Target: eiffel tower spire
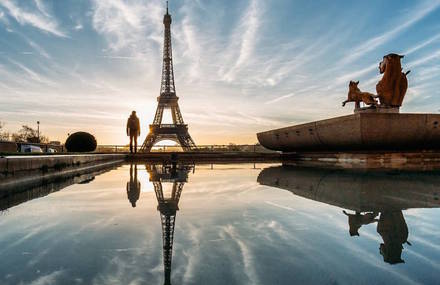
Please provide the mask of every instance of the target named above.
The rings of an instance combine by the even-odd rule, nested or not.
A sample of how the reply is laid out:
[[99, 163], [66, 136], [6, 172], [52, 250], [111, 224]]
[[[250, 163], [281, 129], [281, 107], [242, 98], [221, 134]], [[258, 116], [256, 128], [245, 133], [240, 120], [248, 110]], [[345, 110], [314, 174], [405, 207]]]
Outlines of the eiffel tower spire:
[[171, 16], [168, 12], [168, 0], [167, 2], [167, 10], [163, 20], [164, 28], [165, 26], [164, 33], [164, 40], [163, 57], [162, 78], [161, 85], [161, 89], [160, 96], [176, 96], [175, 89], [174, 81], [173, 62], [172, 55], [171, 32], [171, 26], [172, 20]]
[[[164, 29], [164, 42], [163, 53], [162, 76], [161, 82], [160, 95], [157, 99], [158, 105], [153, 122], [150, 126], [150, 130], [141, 148], [141, 152], [149, 152], [155, 143], [161, 140], [172, 140], [180, 144], [182, 148], [186, 151], [197, 148], [195, 144], [188, 132], [188, 127], [184, 122], [178, 103], [178, 99], [175, 87], [172, 52], [171, 31], [171, 26], [172, 20], [171, 16], [168, 12], [168, 1], [167, 3], [167, 9], [163, 19]], [[162, 124], [163, 113], [165, 109], [170, 109], [173, 121], [173, 124]]]

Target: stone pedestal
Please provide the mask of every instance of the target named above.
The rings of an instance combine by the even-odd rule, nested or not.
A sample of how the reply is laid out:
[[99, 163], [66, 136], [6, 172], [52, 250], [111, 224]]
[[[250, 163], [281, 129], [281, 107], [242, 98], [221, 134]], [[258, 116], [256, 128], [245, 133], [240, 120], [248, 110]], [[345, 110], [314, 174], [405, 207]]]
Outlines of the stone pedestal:
[[369, 107], [355, 108], [354, 111], [355, 114], [360, 113], [398, 113], [400, 112], [400, 108], [398, 107], [390, 107], [382, 106], [379, 106], [375, 107]]
[[257, 134], [259, 142], [265, 147], [269, 149], [285, 152], [314, 151], [333, 151], [366, 150], [374, 151], [383, 150], [419, 150], [440, 149], [440, 114], [415, 114], [386, 112], [379, 108], [380, 112], [361, 112], [351, 115], [339, 117], [263, 132]]

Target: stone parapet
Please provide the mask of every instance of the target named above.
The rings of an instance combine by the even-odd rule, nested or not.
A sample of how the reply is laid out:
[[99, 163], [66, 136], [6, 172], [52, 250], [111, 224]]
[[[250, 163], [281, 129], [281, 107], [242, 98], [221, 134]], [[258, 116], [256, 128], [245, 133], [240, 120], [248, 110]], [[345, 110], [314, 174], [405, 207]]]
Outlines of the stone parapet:
[[4, 174], [8, 174], [26, 171], [57, 169], [61, 169], [66, 167], [77, 166], [85, 164], [100, 162], [123, 160], [126, 158], [127, 154], [86, 154], [82, 155], [44, 155], [32, 156], [28, 155], [18, 156], [7, 156], [0, 159], [0, 173]]
[[378, 106], [376, 107], [371, 107], [355, 108], [354, 111], [355, 114], [360, 113], [398, 113], [400, 112], [400, 108], [398, 107], [388, 107]]
[[259, 142], [265, 147], [269, 149], [286, 152], [309, 151], [338, 151], [361, 150], [419, 150], [440, 149], [440, 114], [416, 114], [394, 113], [361, 113], [334, 118], [262, 132], [257, 134]]

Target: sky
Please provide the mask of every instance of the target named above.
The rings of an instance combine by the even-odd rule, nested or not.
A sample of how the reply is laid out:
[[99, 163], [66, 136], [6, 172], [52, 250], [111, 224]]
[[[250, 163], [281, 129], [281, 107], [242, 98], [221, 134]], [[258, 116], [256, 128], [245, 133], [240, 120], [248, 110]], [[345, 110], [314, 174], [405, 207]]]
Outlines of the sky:
[[[440, 113], [440, 1], [362, 1], [240, 0], [217, 1], [211, 0], [171, 0], [173, 54], [176, 89], [183, 117], [196, 144], [256, 143], [256, 132], [352, 113], [354, 107], [350, 104], [343, 108], [340, 103], [346, 99], [349, 80], [360, 80], [360, 90], [375, 93], [375, 85], [381, 78], [377, 67], [383, 56], [391, 52], [403, 54], [402, 68], [412, 72], [408, 75], [409, 87], [401, 111]], [[99, 144], [126, 144], [125, 122], [132, 110], [136, 110], [141, 121], [141, 142], [145, 138], [149, 125], [153, 120], [160, 88], [165, 1], [153, 0], [0, 0], [0, 121], [5, 123], [6, 130], [16, 131], [24, 124], [36, 127], [39, 120], [41, 132], [54, 140], [65, 141], [69, 132], [87, 131], [95, 135]], [[166, 114], [164, 124], [170, 121], [171, 116]]]

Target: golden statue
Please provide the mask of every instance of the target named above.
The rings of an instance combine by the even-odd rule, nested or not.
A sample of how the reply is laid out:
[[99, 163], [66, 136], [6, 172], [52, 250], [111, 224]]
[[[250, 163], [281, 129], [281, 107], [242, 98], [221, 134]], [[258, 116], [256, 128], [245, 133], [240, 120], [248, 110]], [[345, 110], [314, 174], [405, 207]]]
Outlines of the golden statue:
[[348, 102], [355, 102], [355, 106], [356, 108], [360, 108], [360, 102], [362, 102], [367, 105], [370, 105], [377, 106], [378, 104], [375, 98], [377, 97], [376, 95], [366, 92], [362, 92], [358, 87], [359, 81], [355, 82], [354, 81], [350, 81], [349, 86], [348, 99], [341, 103], [343, 107]]
[[[405, 56], [391, 53], [383, 57], [383, 59], [379, 64], [379, 68], [380, 74], [383, 74], [382, 79], [377, 83], [376, 88], [377, 95], [366, 92], [362, 92], [357, 86], [359, 82], [350, 81], [349, 86], [348, 98], [342, 104], [343, 107], [348, 102], [355, 102], [355, 108], [360, 109], [360, 102], [373, 107], [391, 107], [398, 108], [401, 106], [408, 87], [407, 75], [410, 71], [403, 74], [400, 60]], [[377, 103], [376, 98], [379, 98], [380, 105]]]
[[376, 91], [378, 95], [381, 105], [393, 107], [400, 107], [402, 103], [407, 90], [408, 84], [406, 75], [411, 71], [404, 72], [403, 74], [400, 60], [405, 56], [391, 53], [383, 57], [382, 63], [380, 61], [379, 68], [380, 74], [384, 74], [382, 78], [376, 86]]

